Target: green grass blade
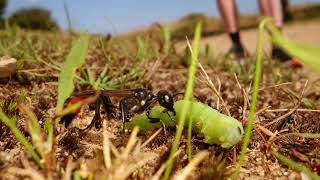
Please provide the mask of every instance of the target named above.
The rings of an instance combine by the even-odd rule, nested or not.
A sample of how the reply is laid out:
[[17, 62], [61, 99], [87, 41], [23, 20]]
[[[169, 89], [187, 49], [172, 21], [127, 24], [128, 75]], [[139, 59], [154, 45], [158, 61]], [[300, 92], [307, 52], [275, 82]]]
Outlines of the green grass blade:
[[32, 142], [36, 149], [39, 153], [42, 158], [45, 156], [46, 152], [45, 147], [45, 143], [42, 138], [42, 131], [41, 129], [37, 118], [30, 108], [29, 108], [25, 105], [21, 104], [20, 106], [19, 104], [19, 109], [26, 118], [27, 119], [27, 123], [28, 131], [31, 137]]
[[267, 27], [269, 31], [271, 36], [271, 40], [273, 44], [281, 48], [289, 54], [294, 57], [296, 57], [304, 64], [320, 72], [320, 63], [319, 59], [320, 55], [320, 47], [314, 47], [306, 45], [301, 44], [296, 42], [293, 42], [283, 36], [279, 30], [270, 22], [271, 23], [268, 23], [266, 27]]
[[47, 132], [47, 143], [46, 141], [47, 146], [47, 150], [50, 151], [52, 150], [52, 148], [54, 140], [53, 131], [54, 131], [53, 128], [53, 123], [51, 119], [46, 119], [45, 124], [45, 128]]
[[138, 49], [137, 53], [136, 58], [138, 61], [143, 61], [145, 58], [147, 54], [147, 51], [146, 44], [142, 39], [141, 37], [138, 37], [136, 38]]
[[64, 102], [70, 95], [73, 92], [74, 88], [73, 80], [75, 76], [76, 69], [80, 66], [85, 62], [85, 58], [89, 42], [89, 35], [88, 33], [84, 33], [74, 45], [71, 50], [67, 57], [67, 58], [63, 66], [59, 77], [58, 94], [58, 99], [56, 111], [59, 112], [63, 109], [63, 106]]
[[244, 163], [245, 157], [249, 143], [253, 127], [254, 120], [254, 116], [256, 109], [257, 99], [259, 84], [261, 76], [261, 68], [263, 49], [262, 50], [263, 44], [263, 35], [265, 24], [271, 19], [264, 19], [260, 24], [259, 26], [259, 30], [257, 46], [256, 55], [256, 65], [253, 88], [252, 101], [251, 103], [249, 116], [248, 123], [245, 134], [244, 141], [242, 145], [239, 159], [236, 165], [234, 174], [233, 175], [233, 179], [238, 179], [239, 173], [240, 173], [240, 169]]
[[304, 172], [307, 176], [313, 180], [320, 180], [320, 176], [319, 176], [311, 171], [306, 167], [300, 163], [298, 163], [283, 155], [279, 153], [275, 150], [273, 150], [272, 154], [279, 160], [283, 163], [287, 165], [291, 168], [295, 170], [300, 172]]
[[171, 33], [170, 26], [168, 25], [166, 25], [162, 27], [161, 36], [162, 34], [162, 40], [164, 44], [163, 43], [164, 49], [164, 53], [167, 54], [168, 54], [170, 49], [172, 45], [171, 38]]
[[89, 84], [91, 85], [93, 89], [98, 89], [96, 87], [96, 83], [95, 76], [94, 72], [91, 70], [90, 69], [87, 65], [86, 67], [86, 69], [88, 76]]
[[14, 121], [11, 121], [2, 110], [0, 107], [0, 119], [11, 131], [15, 136], [19, 142], [23, 145], [26, 151], [36, 162], [40, 167], [44, 167], [43, 166], [40, 162], [40, 157], [36, 152], [32, 146], [28, 141], [17, 127]]
[[[188, 100], [192, 100], [193, 98], [193, 90], [196, 70], [199, 51], [199, 47], [201, 35], [201, 23], [197, 23], [195, 31], [195, 34], [193, 46], [193, 52], [191, 64], [189, 68], [188, 78], [186, 91], [184, 99]], [[171, 173], [172, 168], [174, 159], [174, 155], [178, 149], [185, 121], [187, 112], [189, 108], [189, 104], [187, 102], [187, 106], [183, 108], [180, 119], [179, 120], [178, 127], [177, 131], [175, 135], [175, 139], [171, 150], [166, 169], [164, 177], [165, 180], [169, 179], [169, 177]]]
[[105, 82], [103, 80], [107, 75], [107, 73], [109, 68], [109, 64], [107, 63], [106, 63], [104, 68], [103, 70], [97, 79], [95, 83], [97, 88], [101, 89], [101, 85]]

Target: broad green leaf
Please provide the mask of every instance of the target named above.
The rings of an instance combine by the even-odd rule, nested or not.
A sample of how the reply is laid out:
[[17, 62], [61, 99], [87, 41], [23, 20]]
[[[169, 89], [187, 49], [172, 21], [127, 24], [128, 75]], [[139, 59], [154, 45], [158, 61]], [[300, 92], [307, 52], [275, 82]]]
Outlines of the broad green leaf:
[[71, 50], [67, 57], [67, 58], [63, 66], [59, 77], [58, 92], [58, 99], [56, 111], [60, 112], [63, 108], [64, 101], [70, 96], [74, 89], [73, 79], [74, 80], [76, 69], [80, 66], [85, 62], [85, 58], [89, 42], [89, 35], [88, 33], [84, 33], [74, 45]]

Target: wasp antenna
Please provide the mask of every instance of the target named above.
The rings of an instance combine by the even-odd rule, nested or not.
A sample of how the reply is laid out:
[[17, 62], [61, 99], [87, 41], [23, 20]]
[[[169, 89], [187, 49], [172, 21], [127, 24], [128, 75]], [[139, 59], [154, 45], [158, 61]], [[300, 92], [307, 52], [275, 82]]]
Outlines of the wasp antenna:
[[[173, 94], [173, 98], [177, 97], [175, 96], [183, 95], [186, 93], [184, 92], [181, 92]], [[195, 95], [193, 95], [194, 98], [201, 102], [201, 98]]]
[[175, 96], [183, 95], [186, 93], [184, 92], [181, 92], [173, 94], [173, 98], [177, 97]]

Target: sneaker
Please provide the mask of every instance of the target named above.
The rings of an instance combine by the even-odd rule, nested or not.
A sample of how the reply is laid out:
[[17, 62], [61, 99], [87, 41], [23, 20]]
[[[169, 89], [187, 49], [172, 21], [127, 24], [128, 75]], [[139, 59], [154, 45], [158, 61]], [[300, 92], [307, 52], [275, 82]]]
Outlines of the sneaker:
[[291, 56], [290, 56], [282, 50], [280, 48], [276, 47], [275, 46], [272, 50], [271, 54], [273, 59], [275, 59], [279, 60], [283, 62], [290, 61], [292, 59]]
[[245, 52], [243, 46], [240, 44], [233, 44], [233, 45], [230, 49], [228, 53], [233, 55], [235, 59], [239, 60], [240, 59], [245, 57]]
[[299, 60], [295, 58], [294, 58], [292, 58], [289, 62], [288, 60], [288, 64], [293, 68], [298, 68], [296, 69], [301, 68], [304, 66], [299, 62]]
[[274, 59], [281, 60], [279, 61], [284, 62], [288, 64], [293, 68], [302, 68], [303, 66], [299, 61], [299, 60], [293, 57], [292, 57], [279, 48], [275, 47], [272, 50], [272, 58]]

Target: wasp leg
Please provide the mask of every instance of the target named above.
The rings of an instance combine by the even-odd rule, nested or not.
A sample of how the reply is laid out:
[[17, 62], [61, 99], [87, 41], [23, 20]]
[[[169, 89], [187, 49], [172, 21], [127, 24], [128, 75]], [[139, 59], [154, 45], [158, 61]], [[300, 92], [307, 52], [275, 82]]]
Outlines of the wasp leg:
[[173, 110], [164, 109], [163, 112], [164, 113], [166, 113], [169, 117], [171, 121], [174, 121], [170, 114], [168, 113], [171, 112], [172, 112], [174, 116], [176, 116], [176, 112]]
[[[171, 121], [174, 121], [168, 111], [166, 112], [169, 117]], [[176, 115], [176, 114], [173, 110], [174, 116]]]
[[120, 102], [120, 106], [119, 104], [120, 108], [120, 112], [123, 125], [122, 127], [123, 133], [125, 130], [125, 123], [128, 115], [127, 115], [128, 113], [126, 109], [125, 108], [125, 103], [126, 99], [121, 99]]
[[100, 110], [101, 101], [102, 100], [98, 99], [95, 104], [95, 113], [93, 118], [90, 124], [84, 129], [82, 130], [88, 130], [92, 128], [94, 126], [97, 128], [95, 129], [100, 129], [102, 125], [101, 123]]
[[[156, 123], [161, 122], [162, 124], [163, 129], [165, 137], [167, 135], [166, 126], [164, 122], [159, 118], [150, 117], [150, 111], [146, 111], [146, 113], [148, 120], [152, 123]], [[170, 115], [169, 117], [171, 118]]]
[[71, 123], [74, 118], [75, 118], [76, 114], [68, 114], [64, 116], [63, 116], [59, 122], [59, 124], [63, 124], [64, 123], [65, 128], [69, 128], [68, 127]]
[[100, 109], [101, 103], [102, 100], [100, 98], [96, 104], [95, 114], [93, 119], [93, 123], [94, 123], [96, 129], [100, 129], [102, 126], [102, 121], [100, 113]]
[[165, 137], [167, 135], [166, 124], [165, 126], [164, 122], [161, 121], [162, 123], [164, 133]]
[[102, 96], [101, 98], [104, 109], [106, 112], [108, 118], [115, 117], [115, 113], [114, 109], [117, 107], [113, 105], [109, 97], [107, 96]]
[[148, 120], [152, 123], [157, 123], [161, 121], [161, 119], [160, 118], [150, 117], [150, 111], [148, 110], [147, 109], [146, 113]]

